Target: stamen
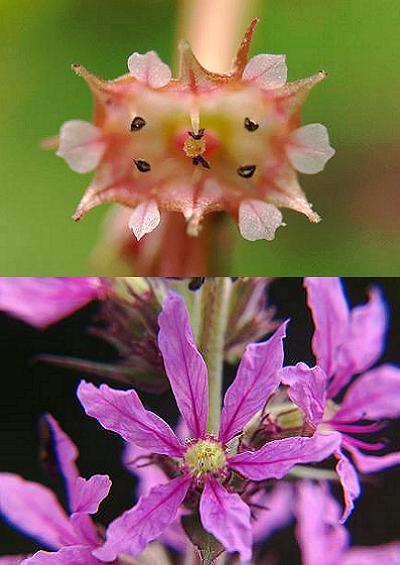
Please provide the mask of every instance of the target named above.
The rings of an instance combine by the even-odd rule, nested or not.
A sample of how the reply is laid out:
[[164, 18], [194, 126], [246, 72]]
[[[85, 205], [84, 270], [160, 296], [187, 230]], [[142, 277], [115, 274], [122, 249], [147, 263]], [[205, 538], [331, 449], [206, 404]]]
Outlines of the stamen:
[[199, 133], [195, 133], [191, 131], [188, 131], [189, 136], [190, 136], [195, 140], [200, 140], [204, 136], [205, 128], [200, 128], [198, 132]]
[[193, 165], [197, 166], [198, 165], [200, 164], [204, 167], [202, 168], [210, 169], [210, 165], [206, 159], [200, 155], [198, 155], [194, 157], [193, 156], [192, 161]]
[[140, 172], [147, 172], [151, 170], [151, 165], [147, 162], [143, 160], [134, 160], [134, 162], [137, 168]]
[[136, 116], [131, 123], [130, 127], [130, 131], [137, 131], [141, 129], [146, 125], [146, 121], [142, 117], [138, 116]]
[[250, 178], [253, 176], [256, 169], [256, 165], [244, 165], [240, 167], [237, 170], [238, 175], [244, 178]]
[[259, 124], [256, 123], [249, 118], [247, 116], [244, 120], [244, 125], [245, 129], [251, 132], [252, 132], [256, 131], [259, 127]]

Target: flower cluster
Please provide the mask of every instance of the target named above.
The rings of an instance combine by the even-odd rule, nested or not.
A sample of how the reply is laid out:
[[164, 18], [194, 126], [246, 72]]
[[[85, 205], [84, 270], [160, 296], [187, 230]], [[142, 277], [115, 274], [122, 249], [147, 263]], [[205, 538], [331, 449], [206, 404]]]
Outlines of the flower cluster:
[[152, 51], [142, 54], [134, 52], [128, 59], [128, 73], [113, 80], [104, 82], [80, 65], [73, 65], [74, 71], [85, 79], [95, 98], [94, 124], [77, 119], [65, 122], [60, 129], [57, 155], [63, 158], [74, 171], [81, 173], [96, 172], [75, 213], [74, 219], [79, 220], [91, 209], [103, 203], [118, 203], [130, 209], [128, 224], [138, 240], [156, 229], [164, 212], [180, 212], [185, 219], [187, 233], [191, 236], [198, 236], [204, 216], [217, 211], [226, 211], [238, 221], [240, 233], [246, 240], [273, 239], [277, 228], [283, 224], [279, 207], [287, 207], [303, 213], [314, 223], [321, 219], [312, 209], [298, 182], [297, 173], [317, 174], [333, 154], [326, 128], [320, 124], [301, 125], [300, 111], [311, 89], [327, 76], [324, 71], [294, 82], [287, 82], [287, 67], [284, 55], [259, 54], [249, 59], [250, 42], [258, 20], [254, 19], [248, 28], [229, 72], [225, 74], [211, 72], [202, 67], [186, 41], [179, 43], [180, 69], [178, 78], [173, 78], [170, 68]]
[[[387, 364], [374, 367], [384, 349], [388, 310], [378, 289], [372, 289], [367, 303], [350, 310], [340, 279], [312, 278], [304, 280], [315, 327], [312, 343], [317, 365], [311, 368], [305, 363], [284, 367], [284, 343], [288, 322], [279, 323], [269, 339], [245, 345], [235, 378], [225, 393], [217, 428], [211, 416], [211, 371], [196, 344], [186, 303], [178, 292], [166, 289], [158, 319], [157, 342], [166, 376], [181, 416], [175, 430], [155, 413], [147, 410], [135, 389], [122, 390], [81, 380], [76, 394], [87, 415], [97, 420], [103, 428], [119, 434], [125, 442], [124, 466], [139, 477], [138, 501], [104, 528], [95, 525], [91, 518], [109, 491], [111, 482], [107, 475], [95, 475], [85, 480], [76, 468], [77, 449], [52, 416], [46, 416], [59, 469], [65, 481], [70, 514], [66, 513], [49, 489], [10, 473], [0, 473], [0, 510], [9, 521], [51, 551], [39, 551], [32, 556], [11, 558], [24, 565], [91, 565], [109, 563], [120, 565], [148, 563], [147, 550], [162, 543], [181, 554], [191, 550], [188, 538], [199, 551], [200, 563], [214, 563], [221, 553], [238, 554], [241, 563], [257, 562], [257, 544], [295, 519], [297, 537], [304, 565], [367, 565], [376, 561], [395, 565], [400, 559], [400, 544], [394, 543], [376, 547], [351, 547], [349, 535], [344, 525], [360, 492], [360, 474], [375, 472], [400, 463], [400, 453], [387, 453], [387, 445], [370, 437], [381, 431], [384, 420], [400, 417], [400, 368]], [[328, 479], [341, 482], [344, 495], [344, 511], [331, 493]], [[167, 553], [155, 562], [168, 565]]]

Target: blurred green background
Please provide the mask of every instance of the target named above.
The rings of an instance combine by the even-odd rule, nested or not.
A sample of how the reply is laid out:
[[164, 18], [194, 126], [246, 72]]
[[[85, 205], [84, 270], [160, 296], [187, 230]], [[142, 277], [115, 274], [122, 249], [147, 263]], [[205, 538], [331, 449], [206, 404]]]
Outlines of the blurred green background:
[[[301, 178], [307, 194], [324, 220], [320, 225], [311, 225], [303, 216], [284, 210], [287, 227], [278, 230], [276, 241], [251, 243], [236, 238], [230, 274], [253, 275], [269, 274], [278, 275], [330, 274], [341, 275], [400, 275], [400, 161], [400, 113], [399, 109], [400, 77], [399, 47], [400, 0], [269, 0], [260, 2], [261, 23], [256, 33], [253, 52], [287, 53], [290, 80], [307, 76], [324, 67], [329, 73], [328, 79], [314, 90], [303, 113], [305, 122], [322, 122], [328, 126], [337, 155], [319, 175]], [[165, 61], [173, 62], [177, 2], [169, 0], [0, 0], [0, 71], [2, 79], [0, 94], [0, 169], [1, 191], [0, 222], [0, 275], [93, 275], [88, 258], [97, 239], [106, 206], [91, 212], [83, 222], [75, 224], [70, 218], [89, 178], [73, 173], [62, 160], [39, 148], [40, 139], [57, 132], [62, 121], [73, 118], [90, 119], [92, 99], [83, 81], [70, 72], [70, 63], [80, 62], [101, 77], [113, 78], [125, 72], [127, 56], [134, 51], [156, 50]]]

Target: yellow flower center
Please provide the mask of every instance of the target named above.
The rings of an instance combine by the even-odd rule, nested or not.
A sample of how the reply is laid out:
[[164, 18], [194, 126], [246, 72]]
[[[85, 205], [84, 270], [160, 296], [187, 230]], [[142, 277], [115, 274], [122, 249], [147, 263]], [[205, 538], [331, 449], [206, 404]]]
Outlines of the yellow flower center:
[[209, 473], [215, 473], [221, 470], [225, 467], [226, 461], [225, 453], [221, 445], [211, 440], [201, 440], [188, 447], [184, 459], [186, 464], [189, 468], [192, 475], [199, 477]]

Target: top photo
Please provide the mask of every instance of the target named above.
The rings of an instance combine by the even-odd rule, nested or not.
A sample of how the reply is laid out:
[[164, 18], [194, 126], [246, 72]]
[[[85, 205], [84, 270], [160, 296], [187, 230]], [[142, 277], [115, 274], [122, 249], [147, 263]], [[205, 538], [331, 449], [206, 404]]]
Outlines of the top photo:
[[0, 215], [0, 276], [9, 276], [285, 276], [314, 275], [389, 276], [400, 275], [399, 180], [400, 176], [399, 49], [400, 10], [398, 0], [160, 0], [56, 0], [0, 0], [0, 71], [4, 81], [1, 93], [0, 181], [3, 194]]

